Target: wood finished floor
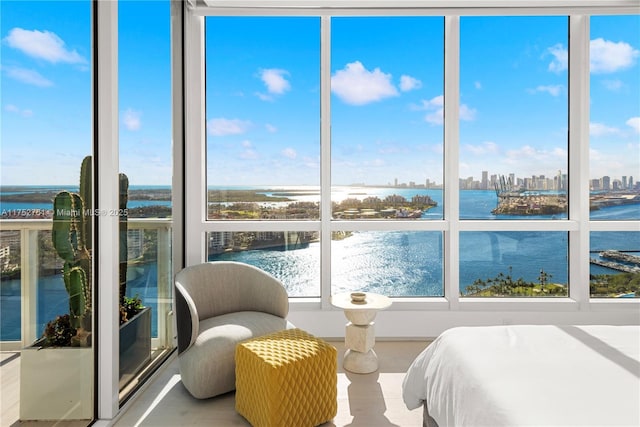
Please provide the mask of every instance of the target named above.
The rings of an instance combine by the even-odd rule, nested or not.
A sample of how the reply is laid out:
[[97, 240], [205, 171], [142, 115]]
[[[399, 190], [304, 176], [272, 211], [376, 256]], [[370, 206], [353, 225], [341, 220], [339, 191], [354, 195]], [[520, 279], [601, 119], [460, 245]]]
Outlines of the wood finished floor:
[[[428, 345], [429, 341], [378, 341], [374, 347], [379, 359], [379, 370], [375, 373], [363, 375], [346, 372], [342, 369], [342, 358], [345, 348], [342, 341], [329, 341], [338, 349], [338, 412], [332, 422], [326, 423], [321, 427], [363, 426], [370, 427], [385, 427], [389, 426], [410, 427], [422, 425], [422, 413], [420, 409], [409, 411], [403, 403], [401, 385], [407, 368], [417, 355]], [[200, 400], [192, 398], [180, 381], [177, 360], [175, 356], [146, 387], [142, 393], [126, 405], [124, 411], [112, 425], [116, 427], [182, 427], [187, 426], [242, 427], [251, 425], [236, 412], [233, 392], [215, 398]], [[2, 415], [0, 426], [5, 427], [85, 427], [87, 422], [18, 422], [19, 404], [19, 352], [2, 352], [1, 369], [2, 385], [0, 406]]]
[[[331, 422], [323, 424], [323, 427], [361, 426], [372, 427], [394, 426], [405, 427], [422, 426], [422, 412], [419, 408], [410, 412], [403, 403], [401, 386], [406, 370], [415, 357], [428, 345], [428, 341], [378, 341], [374, 347], [379, 359], [379, 370], [375, 373], [363, 375], [346, 372], [342, 369], [342, 356], [344, 352], [344, 343], [335, 341], [329, 341], [338, 349], [338, 414]], [[192, 398], [181, 383], [176, 358], [170, 362], [141, 395], [128, 405], [125, 412], [114, 423], [115, 427], [170, 427], [195, 426], [236, 427], [251, 426], [248, 422], [235, 411], [234, 392], [210, 399], [200, 400]]]

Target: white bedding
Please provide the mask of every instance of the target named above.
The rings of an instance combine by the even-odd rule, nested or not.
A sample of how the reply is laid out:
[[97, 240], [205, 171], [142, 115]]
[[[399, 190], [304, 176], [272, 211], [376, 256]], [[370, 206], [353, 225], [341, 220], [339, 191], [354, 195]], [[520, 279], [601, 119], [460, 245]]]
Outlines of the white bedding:
[[446, 330], [418, 356], [409, 368], [403, 382], [403, 400], [410, 410], [425, 404], [431, 417], [442, 427], [449, 426], [640, 426], [640, 326], [609, 326], [601, 325], [585, 326], [515, 325], [514, 326], [460, 327]]

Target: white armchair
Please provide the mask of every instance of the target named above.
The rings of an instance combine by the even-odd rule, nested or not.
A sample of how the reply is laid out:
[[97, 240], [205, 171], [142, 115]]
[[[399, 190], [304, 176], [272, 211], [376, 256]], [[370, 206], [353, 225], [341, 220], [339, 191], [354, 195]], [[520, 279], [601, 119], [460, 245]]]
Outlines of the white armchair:
[[266, 272], [248, 264], [228, 261], [217, 261], [186, 267], [175, 276], [179, 368], [183, 384], [194, 397], [204, 399], [235, 390], [235, 346], [239, 341], [293, 327], [286, 319], [289, 308], [287, 292], [281, 282]]

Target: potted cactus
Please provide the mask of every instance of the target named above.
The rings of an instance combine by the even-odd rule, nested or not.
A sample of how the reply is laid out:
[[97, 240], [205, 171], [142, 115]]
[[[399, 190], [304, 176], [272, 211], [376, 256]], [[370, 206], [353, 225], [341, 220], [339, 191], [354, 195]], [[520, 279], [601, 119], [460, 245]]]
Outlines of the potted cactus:
[[85, 208], [91, 205], [91, 157], [87, 156], [82, 162], [79, 194], [63, 191], [57, 194], [54, 200], [54, 213], [52, 231], [53, 246], [63, 261], [62, 277], [68, 296], [69, 313], [58, 316], [48, 323], [41, 338], [21, 352], [20, 395], [20, 417], [22, 421], [30, 420], [91, 419], [93, 415], [93, 379], [87, 372], [93, 372], [93, 353], [91, 347], [91, 261], [91, 233], [90, 212]]
[[128, 213], [127, 209], [128, 197], [128, 179], [126, 175], [121, 173], [119, 181], [119, 212], [120, 216], [119, 229], [120, 236], [119, 241], [119, 297], [120, 319], [119, 350], [119, 384], [121, 388], [132, 379], [149, 361], [151, 357], [151, 307], [143, 307], [141, 299], [137, 295], [129, 298], [126, 294], [127, 286], [127, 273], [128, 251], [127, 235], [128, 229]]
[[[60, 420], [91, 419], [93, 415], [93, 381], [92, 376], [94, 360], [92, 345], [92, 231], [91, 156], [83, 158], [81, 169], [79, 192], [61, 191], [54, 197], [53, 208], [52, 242], [57, 254], [63, 261], [62, 276], [68, 296], [68, 313], [61, 314], [47, 324], [41, 337], [32, 345], [23, 349], [21, 354], [20, 395], [20, 420]], [[150, 359], [151, 347], [151, 308], [143, 307], [139, 299], [126, 297], [127, 255], [127, 223], [128, 179], [125, 174], [120, 174], [120, 230], [119, 273], [120, 320], [120, 382], [121, 386], [140, 370]]]

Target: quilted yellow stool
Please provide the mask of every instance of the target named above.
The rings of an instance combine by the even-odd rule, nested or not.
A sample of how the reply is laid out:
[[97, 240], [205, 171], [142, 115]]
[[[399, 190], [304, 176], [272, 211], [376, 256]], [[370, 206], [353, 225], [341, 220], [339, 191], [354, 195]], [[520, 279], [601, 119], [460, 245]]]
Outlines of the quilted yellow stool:
[[317, 426], [334, 418], [337, 412], [337, 351], [334, 347], [322, 340], [300, 329], [289, 329], [245, 341], [236, 345], [236, 411], [249, 421], [254, 427], [294, 427]]

